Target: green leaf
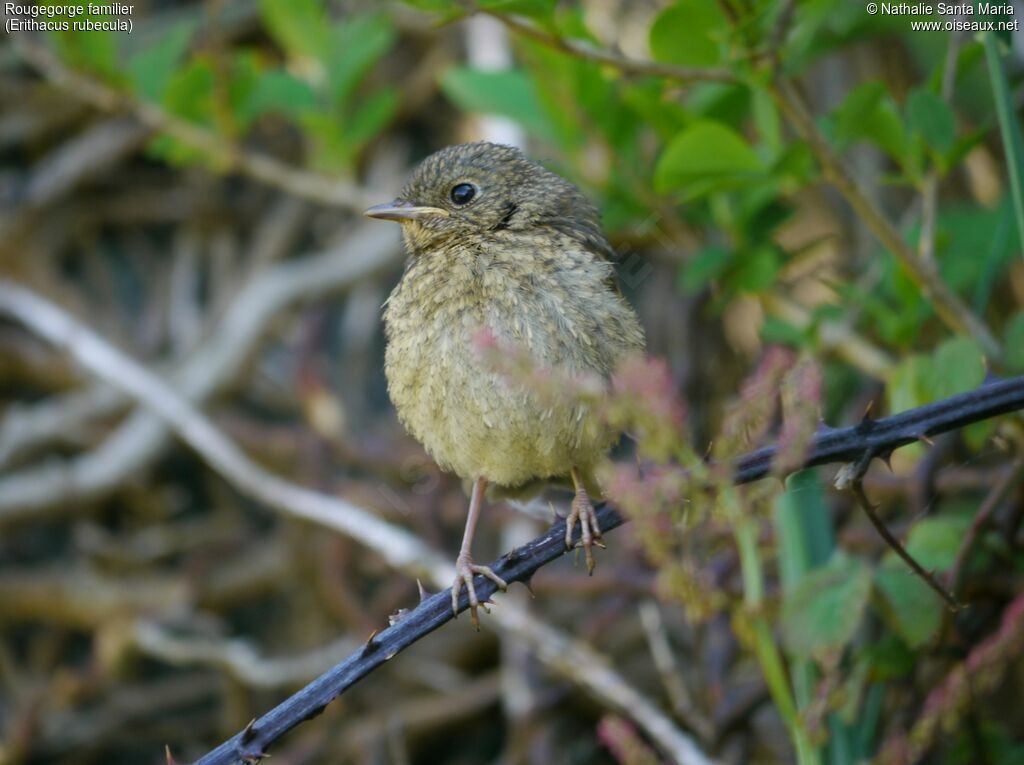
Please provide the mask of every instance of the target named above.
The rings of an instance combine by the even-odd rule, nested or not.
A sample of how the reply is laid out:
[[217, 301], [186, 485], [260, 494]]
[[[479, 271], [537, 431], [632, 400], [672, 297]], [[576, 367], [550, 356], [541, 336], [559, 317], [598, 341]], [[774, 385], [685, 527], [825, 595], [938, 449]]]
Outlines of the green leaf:
[[429, 12], [449, 12], [453, 11], [459, 7], [459, 3], [454, 0], [402, 0], [405, 4], [422, 11]]
[[681, 0], [659, 14], [650, 28], [649, 41], [651, 53], [656, 60], [672, 64], [688, 66], [709, 66], [719, 63], [721, 59], [721, 45], [719, 39], [727, 28], [726, 20], [717, 3], [712, 0]]
[[869, 140], [902, 164], [906, 159], [905, 152], [907, 144], [906, 131], [892, 99], [881, 82], [868, 82], [852, 90], [834, 114], [836, 137], [841, 144], [849, 144], [857, 140]]
[[328, 84], [332, 102], [339, 105], [347, 103], [355, 87], [368, 71], [393, 47], [396, 36], [392, 23], [387, 16], [380, 14], [368, 14], [354, 17], [335, 31], [327, 70]]
[[1015, 218], [1020, 241], [1024, 244], [1024, 142], [1013, 96], [1010, 91], [996, 39], [992, 32], [983, 34], [986, 60], [993, 89], [995, 103], [1005, 155]]
[[904, 359], [893, 367], [888, 377], [886, 389], [889, 409], [894, 412], [898, 412], [913, 408], [925, 403], [921, 391], [930, 368], [928, 360], [920, 355], [913, 355]]
[[545, 22], [551, 20], [556, 4], [555, 0], [479, 0], [478, 5], [491, 11], [509, 14], [516, 14], [528, 17], [540, 22]]
[[273, 39], [291, 56], [323, 59], [330, 49], [330, 27], [322, 0], [260, 0], [260, 8], [265, 26]]
[[976, 342], [967, 337], [956, 337], [942, 343], [933, 353], [930, 362], [930, 369], [924, 381], [924, 392], [929, 400], [936, 400], [969, 390], [981, 384], [985, 375], [984, 355]]
[[923, 519], [914, 524], [909, 533], [906, 547], [911, 556], [926, 570], [949, 570], [954, 564], [965, 533], [971, 521], [970, 515], [943, 515]]
[[652, 81], [641, 83], [631, 83], [623, 87], [621, 94], [623, 100], [644, 124], [655, 130], [661, 139], [667, 141], [686, 125], [687, 119], [686, 111], [683, 106], [665, 94], [662, 84]]
[[[196, 57], [174, 73], [165, 88], [163, 104], [167, 111], [179, 117], [204, 125], [212, 125], [214, 118], [214, 72], [210, 60]], [[151, 150], [168, 161], [180, 164], [199, 161], [214, 162], [216, 158], [208, 155], [202, 151], [177, 141], [169, 136], [157, 136], [150, 145]]]
[[283, 70], [271, 70], [258, 76], [251, 91], [241, 107], [240, 119], [245, 124], [266, 113], [275, 112], [293, 118], [315, 107], [317, 103], [316, 94], [308, 84]]
[[690, 294], [695, 294], [721, 275], [733, 259], [735, 252], [725, 248], [713, 246], [707, 246], [685, 262], [680, 273], [679, 284], [683, 291]]
[[506, 116], [518, 122], [528, 131], [540, 138], [554, 141], [554, 130], [543, 109], [533, 84], [527, 74], [520, 70], [486, 71], [462, 67], [452, 67], [444, 73], [441, 83], [445, 95], [464, 111]]
[[655, 170], [654, 183], [656, 191], [663, 193], [684, 189], [698, 182], [709, 181], [725, 184], [744, 182], [763, 175], [764, 167], [754, 150], [740, 135], [721, 123], [709, 121], [700, 121], [688, 127], [675, 136], [659, 158]]
[[752, 115], [759, 134], [765, 144], [770, 150], [773, 157], [777, 156], [781, 151], [784, 145], [781, 120], [778, 109], [769, 91], [762, 88], [758, 88], [752, 91], [751, 97]]
[[816, 655], [841, 650], [853, 637], [858, 627], [871, 590], [871, 570], [857, 559], [836, 553], [826, 566], [811, 571], [784, 597], [781, 616], [782, 638], [790, 653], [797, 656], [809, 654]]
[[705, 82], [696, 84], [690, 91], [686, 99], [686, 105], [694, 114], [705, 120], [722, 123], [734, 129], [740, 129], [746, 125], [751, 114], [752, 90], [745, 85], [734, 83]]
[[910, 128], [920, 133], [929, 146], [941, 155], [953, 148], [955, 140], [955, 122], [953, 113], [948, 104], [938, 95], [928, 89], [916, 89], [907, 97], [906, 108], [907, 118]]
[[808, 572], [828, 563], [836, 547], [830, 514], [823, 511], [827, 505], [818, 471], [814, 469], [798, 471], [787, 480], [785, 492], [779, 495], [775, 503], [776, 517], [775, 526], [779, 541], [779, 571], [784, 591], [791, 591]]
[[357, 150], [381, 131], [391, 119], [397, 110], [399, 103], [399, 98], [397, 90], [393, 88], [384, 88], [376, 91], [365, 100], [343, 124], [343, 134], [354, 150]]
[[929, 640], [939, 626], [943, 605], [936, 594], [900, 560], [892, 553], [875, 572], [875, 586], [879, 611], [890, 626], [911, 648], [920, 647]]
[[153, 44], [143, 48], [128, 59], [126, 66], [128, 77], [135, 93], [147, 101], [160, 102], [176, 67], [188, 48], [195, 26], [194, 22], [185, 20], [174, 24]]
[[[95, 22], [110, 21], [106, 16], [88, 13], [77, 13], [73, 16], [56, 11], [74, 6], [52, 2], [42, 3], [53, 7], [54, 14], [50, 17], [54, 22], [67, 21], [68, 29], [64, 31], [49, 31], [44, 34], [52, 40], [66, 63], [112, 80], [118, 80], [121, 74], [117, 60], [117, 41], [120, 34], [101, 31], [77, 31], [70, 28], [73, 22], [91, 21]], [[79, 4], [79, 10], [84, 8]]]
[[888, 633], [875, 642], [865, 647], [863, 656], [869, 663], [873, 679], [880, 680], [895, 679], [910, 674], [916, 664], [916, 657], [907, 647], [906, 643], [893, 634]]
[[775, 316], [767, 315], [763, 320], [760, 330], [760, 336], [763, 342], [767, 344], [788, 346], [797, 348], [806, 347], [809, 343], [809, 332]]
[[984, 357], [979, 347], [971, 338], [955, 337], [944, 342], [929, 356], [919, 354], [908, 356], [893, 368], [886, 383], [890, 410], [901, 411], [972, 389], [981, 384], [985, 375]]
[[1007, 323], [1004, 333], [1004, 346], [1007, 366], [1015, 372], [1024, 372], [1024, 311], [1018, 311]]
[[736, 261], [736, 267], [729, 277], [729, 285], [742, 291], [754, 293], [759, 292], [769, 287], [774, 283], [780, 267], [780, 260], [777, 252], [771, 245], [765, 245], [740, 254]]

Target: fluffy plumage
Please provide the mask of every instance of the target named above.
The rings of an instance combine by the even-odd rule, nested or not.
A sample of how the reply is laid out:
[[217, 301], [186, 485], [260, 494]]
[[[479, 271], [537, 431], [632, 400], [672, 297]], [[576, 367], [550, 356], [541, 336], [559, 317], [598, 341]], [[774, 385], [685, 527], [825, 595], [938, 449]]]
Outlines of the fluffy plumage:
[[513, 490], [546, 480], [570, 477], [577, 491], [566, 526], [566, 545], [578, 520], [589, 572], [593, 569], [592, 547], [600, 544], [600, 531], [587, 488], [594, 463], [604, 454], [617, 436], [582, 402], [557, 404], [527, 386], [510, 383], [478, 351], [482, 333], [504, 346], [524, 350], [538, 369], [556, 368], [606, 381], [623, 358], [642, 353], [645, 339], [635, 314], [615, 287], [610, 248], [601, 231], [596, 210], [574, 185], [531, 161], [515, 149], [483, 142], [449, 147], [430, 156], [418, 167], [396, 201], [367, 210], [369, 216], [400, 221], [409, 257], [403, 277], [386, 302], [384, 317], [387, 340], [385, 367], [389, 393], [403, 423], [441, 465], [472, 484], [472, 494], [451, 602], [456, 614], [461, 587], [467, 588], [473, 624], [477, 624], [474, 574], [486, 576], [505, 589], [505, 582], [487, 567], [474, 564], [469, 550], [487, 485]]
[[[643, 334], [635, 314], [615, 288], [609, 246], [601, 232], [596, 210], [574, 185], [527, 159], [517, 149], [486, 143], [451, 146], [424, 160], [399, 196], [405, 202], [447, 210], [449, 215], [426, 216], [404, 223], [403, 232], [410, 257], [404, 275], [387, 302], [384, 316], [387, 338], [385, 369], [391, 398], [404, 424], [442, 467], [472, 481], [482, 476], [501, 486], [513, 488], [539, 479], [565, 477], [574, 465], [586, 472], [616, 438], [589, 412], [580, 407], [552, 410], [533, 393], [510, 384], [481, 359], [474, 340], [482, 329], [493, 334], [500, 343], [525, 349], [539, 367], [561, 366], [571, 372], [595, 373], [605, 378], [625, 356], [643, 352]], [[479, 188], [470, 204], [459, 206], [450, 201], [451, 189], [464, 182]]]

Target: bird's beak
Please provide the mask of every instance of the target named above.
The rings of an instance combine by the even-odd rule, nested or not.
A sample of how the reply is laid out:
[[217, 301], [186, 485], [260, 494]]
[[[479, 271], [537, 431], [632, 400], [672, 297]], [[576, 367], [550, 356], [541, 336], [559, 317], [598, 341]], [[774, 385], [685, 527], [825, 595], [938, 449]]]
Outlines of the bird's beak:
[[415, 220], [433, 216], [449, 217], [449, 212], [442, 208], [416, 205], [410, 202], [401, 199], [397, 199], [392, 202], [373, 206], [363, 212], [368, 217], [386, 220], [402, 221]]

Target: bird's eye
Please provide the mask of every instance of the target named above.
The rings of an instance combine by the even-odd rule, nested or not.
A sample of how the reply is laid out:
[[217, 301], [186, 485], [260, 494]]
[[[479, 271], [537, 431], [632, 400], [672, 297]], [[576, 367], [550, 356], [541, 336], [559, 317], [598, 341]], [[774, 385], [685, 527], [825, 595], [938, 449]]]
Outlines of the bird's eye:
[[477, 190], [473, 184], [467, 183], [459, 183], [452, 188], [450, 194], [451, 201], [455, 204], [460, 206], [467, 204], [475, 197]]

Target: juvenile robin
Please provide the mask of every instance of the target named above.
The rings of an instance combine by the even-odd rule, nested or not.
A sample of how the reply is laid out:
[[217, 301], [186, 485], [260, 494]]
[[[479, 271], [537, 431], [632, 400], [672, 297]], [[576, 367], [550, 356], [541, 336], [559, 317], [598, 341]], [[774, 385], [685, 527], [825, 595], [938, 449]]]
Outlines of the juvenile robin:
[[644, 335], [636, 315], [617, 289], [611, 261], [613, 253], [600, 228], [598, 213], [576, 186], [528, 159], [516, 148], [482, 142], [447, 147], [423, 160], [396, 200], [367, 209], [366, 216], [400, 222], [408, 258], [403, 276], [385, 304], [385, 369], [389, 393], [403, 424], [425, 447], [442, 469], [456, 473], [473, 487], [451, 595], [455, 611], [462, 586], [467, 587], [473, 624], [478, 625], [474, 574], [486, 576], [504, 590], [507, 584], [488, 567], [475, 564], [470, 553], [473, 536], [488, 485], [506, 492], [547, 480], [571, 480], [576, 492], [567, 521], [566, 545], [578, 521], [589, 572], [593, 569], [592, 547], [602, 536], [587, 486], [593, 487], [592, 470], [617, 437], [588, 405], [575, 401], [560, 406], [526, 386], [515, 386], [478, 352], [482, 332], [504, 346], [521, 349], [538, 369], [557, 369], [606, 381], [625, 358], [644, 353]]

